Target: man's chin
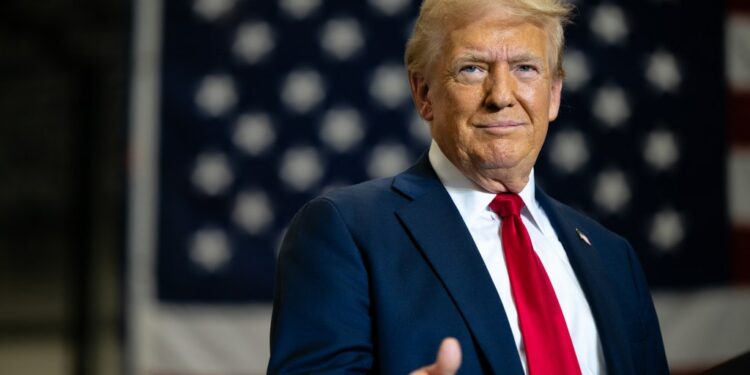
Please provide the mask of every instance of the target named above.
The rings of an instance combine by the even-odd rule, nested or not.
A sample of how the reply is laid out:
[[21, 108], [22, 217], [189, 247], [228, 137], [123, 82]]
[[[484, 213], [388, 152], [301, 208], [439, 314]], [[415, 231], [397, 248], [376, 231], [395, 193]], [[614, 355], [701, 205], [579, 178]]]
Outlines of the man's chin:
[[501, 171], [505, 171], [517, 169], [523, 166], [523, 158], [516, 155], [508, 154], [507, 152], [501, 153], [496, 152], [488, 156], [477, 158], [479, 162], [474, 164], [479, 166], [479, 169], [490, 171], [494, 170]]

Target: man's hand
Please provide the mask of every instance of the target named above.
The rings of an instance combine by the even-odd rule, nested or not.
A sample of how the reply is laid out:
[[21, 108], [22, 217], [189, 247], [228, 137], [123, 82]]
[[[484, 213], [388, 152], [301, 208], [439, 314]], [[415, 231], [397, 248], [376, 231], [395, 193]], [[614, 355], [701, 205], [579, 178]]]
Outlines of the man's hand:
[[456, 373], [461, 365], [461, 350], [458, 342], [455, 338], [449, 337], [443, 340], [441, 344], [434, 363], [411, 372], [410, 375], [452, 375]]

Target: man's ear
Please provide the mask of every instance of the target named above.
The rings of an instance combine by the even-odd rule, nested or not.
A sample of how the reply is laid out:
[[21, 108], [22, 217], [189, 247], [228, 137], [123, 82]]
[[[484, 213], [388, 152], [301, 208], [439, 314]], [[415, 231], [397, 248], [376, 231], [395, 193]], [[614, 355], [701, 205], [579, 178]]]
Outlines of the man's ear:
[[550, 90], [550, 98], [548, 119], [550, 122], [556, 119], [558, 115], [561, 102], [561, 93], [563, 82], [563, 78], [554, 78], [551, 83]]
[[409, 72], [409, 79], [413, 101], [421, 117], [426, 121], [432, 121], [433, 118], [432, 105], [428, 95], [429, 87], [426, 79], [421, 73], [413, 72]]

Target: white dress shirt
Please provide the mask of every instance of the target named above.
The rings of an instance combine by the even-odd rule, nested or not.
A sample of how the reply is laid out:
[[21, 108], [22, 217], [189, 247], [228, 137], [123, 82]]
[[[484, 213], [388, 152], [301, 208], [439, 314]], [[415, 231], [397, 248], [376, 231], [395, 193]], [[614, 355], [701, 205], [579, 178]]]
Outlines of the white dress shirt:
[[[567, 256], [547, 216], [535, 198], [535, 187], [534, 174], [532, 169], [528, 183], [519, 194], [525, 204], [521, 212], [522, 220], [529, 234], [534, 249], [543, 264], [556, 294], [569, 331], [582, 373], [589, 375], [605, 374], [604, 361], [597, 330], [591, 310]], [[501, 241], [499, 234], [500, 218], [487, 207], [496, 195], [484, 191], [466, 177], [448, 160], [434, 140], [429, 151], [429, 160], [465, 222], [487, 268], [501, 300], [510, 325], [525, 372], [528, 373], [525, 354], [515, 304], [513, 299]]]

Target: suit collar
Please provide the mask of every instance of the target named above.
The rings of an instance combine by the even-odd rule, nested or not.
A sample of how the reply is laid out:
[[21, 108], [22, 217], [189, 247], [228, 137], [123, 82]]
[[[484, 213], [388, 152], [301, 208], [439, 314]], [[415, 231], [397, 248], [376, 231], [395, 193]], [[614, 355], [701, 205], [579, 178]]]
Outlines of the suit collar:
[[498, 294], [479, 252], [457, 209], [432, 168], [425, 153], [415, 166], [394, 178], [393, 189], [410, 199], [409, 203], [400, 208], [396, 213], [418, 245], [419, 249], [432, 267], [456, 305], [473, 335], [478, 347], [494, 373], [502, 373], [519, 375], [523, 374], [514, 339]]
[[423, 153], [415, 164], [407, 170], [394, 177], [392, 188], [406, 197], [412, 200], [416, 199], [427, 191], [442, 188], [442, 186], [434, 171], [429, 163], [427, 153]]

